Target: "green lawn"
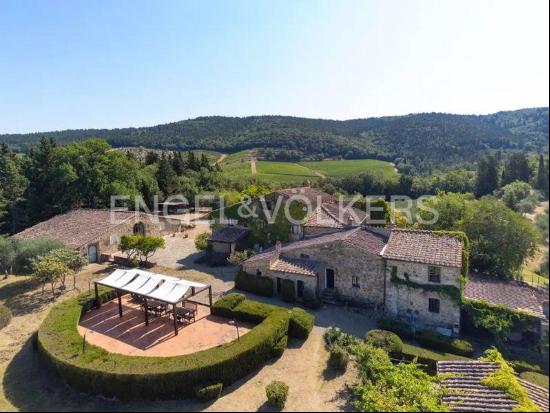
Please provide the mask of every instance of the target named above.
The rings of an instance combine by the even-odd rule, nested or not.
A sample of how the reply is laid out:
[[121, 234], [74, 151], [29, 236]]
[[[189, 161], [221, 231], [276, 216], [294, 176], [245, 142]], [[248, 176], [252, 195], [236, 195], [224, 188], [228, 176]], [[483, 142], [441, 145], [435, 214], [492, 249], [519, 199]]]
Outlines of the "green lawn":
[[540, 373], [532, 372], [524, 372], [520, 374], [520, 377], [529, 382], [543, 387], [547, 389], [549, 388], [549, 377]]
[[337, 160], [327, 161], [301, 162], [299, 164], [314, 171], [319, 172], [325, 176], [330, 177], [339, 177], [356, 175], [361, 173], [370, 172], [381, 175], [389, 179], [397, 178], [398, 176], [394, 166], [391, 163], [383, 161], [370, 159], [362, 159], [358, 160]]
[[437, 361], [462, 360], [472, 360], [466, 357], [449, 353], [438, 351], [428, 349], [404, 342], [403, 345], [403, 353], [421, 358], [431, 359]]
[[302, 184], [307, 179], [314, 181], [319, 177], [311, 170], [298, 164], [286, 162], [257, 161], [256, 164], [257, 172], [256, 176], [259, 180], [273, 183], [290, 184]]

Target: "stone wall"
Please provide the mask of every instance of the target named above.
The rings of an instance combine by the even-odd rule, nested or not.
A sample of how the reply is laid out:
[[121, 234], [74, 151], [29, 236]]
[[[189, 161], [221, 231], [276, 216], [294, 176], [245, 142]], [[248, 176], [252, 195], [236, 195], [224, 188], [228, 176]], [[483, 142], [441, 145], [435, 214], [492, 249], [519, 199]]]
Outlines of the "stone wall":
[[261, 274], [267, 276], [273, 279], [274, 293], [277, 296], [277, 278], [290, 280], [294, 282], [294, 291], [297, 292], [298, 291], [297, 284], [300, 279], [304, 284], [304, 296], [315, 297], [318, 290], [318, 278], [314, 276], [310, 276], [297, 274], [291, 274], [282, 272], [274, 271], [268, 271], [267, 274]]
[[88, 255], [88, 247], [92, 245], [96, 245], [98, 261], [102, 254], [112, 254], [117, 252], [120, 239], [123, 235], [132, 235], [134, 231], [134, 225], [139, 222], [144, 224], [145, 230], [145, 235], [158, 237], [175, 232], [181, 229], [180, 225], [171, 224], [163, 220], [156, 220], [152, 217], [146, 214], [141, 214], [139, 219], [129, 219], [121, 223], [99, 237], [91, 241], [81, 249], [81, 253], [87, 257]]
[[[383, 304], [384, 292], [383, 261], [381, 257], [370, 254], [341, 242], [334, 242], [325, 244], [311, 246], [284, 252], [284, 257], [307, 259], [317, 262], [319, 270], [317, 284], [318, 294], [326, 287], [326, 268], [334, 270], [335, 276], [335, 291], [340, 298], [347, 301], [366, 304], [374, 306]], [[251, 274], [255, 274], [259, 271], [265, 276], [275, 279], [281, 273], [276, 273], [270, 270], [271, 261], [267, 258], [263, 260], [254, 260], [243, 263], [243, 270]], [[358, 276], [359, 287], [353, 287], [352, 276]], [[299, 275], [289, 273], [288, 277], [298, 279]]]
[[[404, 280], [406, 273], [410, 281], [422, 284], [433, 284], [428, 281], [428, 264], [426, 264], [387, 260], [386, 276], [387, 289], [386, 298], [386, 311], [390, 316], [397, 317], [409, 322], [414, 318], [415, 324], [418, 328], [435, 328], [439, 327], [450, 328], [460, 323], [460, 305], [456, 300], [444, 293], [434, 292], [395, 283], [391, 281], [392, 266], [397, 267], [397, 276]], [[448, 267], [441, 267], [441, 285], [449, 285], [460, 288], [460, 268]], [[440, 313], [429, 312], [429, 298], [440, 300]]]

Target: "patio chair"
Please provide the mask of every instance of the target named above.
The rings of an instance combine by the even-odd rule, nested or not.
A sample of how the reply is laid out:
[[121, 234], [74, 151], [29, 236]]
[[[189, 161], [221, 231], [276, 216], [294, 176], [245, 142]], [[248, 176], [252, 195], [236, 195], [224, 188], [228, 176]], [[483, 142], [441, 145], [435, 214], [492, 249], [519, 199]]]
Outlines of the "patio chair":
[[185, 301], [184, 303], [183, 301], [183, 308], [194, 314], [196, 317], [196, 315], [198, 311], [198, 305], [195, 303]]
[[185, 308], [181, 307], [176, 307], [176, 320], [181, 323], [183, 324], [187, 324], [191, 322], [195, 322], [196, 320], [195, 313]]
[[148, 301], [148, 306], [147, 310], [151, 313], [158, 317], [163, 315], [166, 311], [166, 304], [156, 301], [150, 301], [149, 303]]

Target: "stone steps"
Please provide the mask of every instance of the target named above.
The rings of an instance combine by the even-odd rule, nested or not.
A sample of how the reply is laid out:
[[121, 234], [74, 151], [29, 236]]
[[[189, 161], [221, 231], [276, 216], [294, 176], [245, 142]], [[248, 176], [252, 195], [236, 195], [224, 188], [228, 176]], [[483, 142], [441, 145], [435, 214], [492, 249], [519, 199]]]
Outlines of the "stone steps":
[[335, 291], [330, 289], [326, 289], [322, 291], [321, 296], [322, 301], [327, 304], [336, 305], [340, 304], [337, 298]]

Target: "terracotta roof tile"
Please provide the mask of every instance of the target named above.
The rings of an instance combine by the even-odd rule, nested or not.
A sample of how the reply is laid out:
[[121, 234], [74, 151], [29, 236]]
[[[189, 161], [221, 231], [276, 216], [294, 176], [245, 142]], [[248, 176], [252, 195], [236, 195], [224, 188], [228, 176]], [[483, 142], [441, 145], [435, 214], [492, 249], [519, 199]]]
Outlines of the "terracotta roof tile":
[[323, 204], [317, 207], [311, 214], [304, 225], [306, 227], [312, 227], [335, 228], [342, 229], [347, 227], [360, 225], [366, 218], [366, 213], [360, 209], [354, 208], [346, 208], [346, 205], [341, 205], [338, 203], [332, 203], [330, 204]]
[[[358, 228], [355, 228], [330, 234], [302, 240], [293, 242], [282, 246], [281, 253], [289, 252], [313, 246], [321, 245], [335, 242], [342, 241], [375, 255], [379, 255], [385, 244], [387, 238], [382, 234], [378, 234], [368, 229]], [[252, 257], [247, 261], [253, 262], [271, 258], [276, 255], [275, 247]]]
[[544, 301], [548, 299], [547, 293], [522, 282], [513, 280], [503, 280], [496, 277], [477, 274], [471, 274], [464, 288], [464, 296], [469, 299], [488, 302], [493, 304], [502, 305], [512, 309], [525, 311], [539, 318], [544, 318], [543, 305]]
[[[444, 403], [448, 405], [452, 411], [479, 412], [491, 412], [495, 411], [512, 412], [519, 404], [502, 391], [489, 388], [481, 383], [481, 379], [498, 369], [498, 364], [489, 362], [475, 361], [439, 361], [437, 365], [438, 374], [449, 375], [443, 381], [449, 391], [444, 398]], [[530, 398], [541, 410], [548, 411], [548, 390], [522, 380], [518, 379], [521, 385], [525, 387]]]
[[445, 236], [433, 233], [429, 231], [402, 229], [392, 229], [387, 245], [382, 254], [384, 258], [405, 261], [417, 262], [452, 267], [461, 267], [462, 263], [462, 245], [460, 241], [453, 237]]
[[228, 226], [222, 228], [214, 233], [210, 236], [209, 241], [229, 243], [236, 242], [246, 235], [249, 231], [249, 229], [245, 227], [239, 226]]
[[[99, 209], [76, 209], [67, 213], [56, 216], [46, 221], [37, 224], [13, 236], [17, 239], [29, 239], [46, 238], [58, 240], [68, 247], [73, 248], [79, 248], [99, 238], [103, 235], [119, 225], [123, 222], [134, 217], [136, 212], [128, 211], [114, 211]], [[111, 213], [114, 214], [115, 220], [111, 222]], [[145, 214], [139, 214], [140, 221]]]
[[279, 257], [270, 267], [271, 270], [281, 272], [288, 273], [305, 275], [310, 276], [316, 276], [319, 267], [317, 262], [311, 260], [305, 259], [299, 259], [287, 257]]

